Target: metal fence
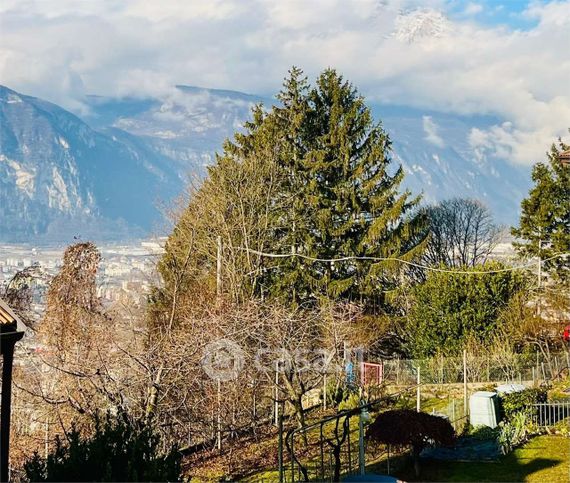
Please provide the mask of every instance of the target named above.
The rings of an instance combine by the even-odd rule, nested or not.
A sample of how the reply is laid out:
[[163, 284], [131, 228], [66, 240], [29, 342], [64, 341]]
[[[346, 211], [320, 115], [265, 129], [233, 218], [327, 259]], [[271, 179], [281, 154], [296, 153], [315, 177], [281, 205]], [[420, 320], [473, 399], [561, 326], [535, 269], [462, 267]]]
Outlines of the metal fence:
[[449, 403], [443, 408], [437, 410], [432, 410], [431, 414], [446, 417], [456, 432], [459, 433], [464, 429], [465, 425], [469, 420], [468, 409], [465, 405], [464, 401], [460, 399], [451, 399]]
[[536, 425], [542, 428], [546, 428], [556, 426], [566, 420], [566, 424], [570, 425], [570, 400], [564, 400], [562, 401], [552, 401], [550, 402], [533, 404], [533, 420]]
[[340, 475], [356, 474], [363, 472], [366, 464], [366, 458], [373, 456], [376, 460], [387, 448], [380, 448], [381, 454], [370, 455], [367, 450], [364, 438], [364, 421], [370, 417], [372, 413], [376, 414], [392, 407], [403, 398], [414, 394], [416, 387], [410, 387], [398, 393], [383, 397], [354, 409], [342, 411], [335, 415], [323, 419], [306, 427], [293, 429], [288, 432], [280, 446], [280, 456], [279, 481], [287, 483], [301, 481], [339, 481]]

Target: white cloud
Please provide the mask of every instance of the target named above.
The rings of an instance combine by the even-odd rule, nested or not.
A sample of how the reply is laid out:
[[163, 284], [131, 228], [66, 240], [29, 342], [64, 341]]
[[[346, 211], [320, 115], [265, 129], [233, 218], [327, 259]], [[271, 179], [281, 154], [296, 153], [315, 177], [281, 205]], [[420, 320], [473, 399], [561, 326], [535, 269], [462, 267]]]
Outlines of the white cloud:
[[484, 7], [480, 4], [472, 2], [469, 2], [466, 7], [464, 11], [465, 15], [475, 15], [482, 12]]
[[438, 126], [433, 120], [431, 116], [423, 116], [423, 129], [426, 134], [425, 139], [429, 142], [440, 148], [445, 147], [445, 143], [438, 133]]
[[[303, 67], [311, 78], [328, 65], [336, 67], [372, 99], [452, 112], [493, 114], [511, 123], [507, 126], [499, 124], [487, 132], [473, 132], [471, 141], [489, 154], [508, 156], [514, 163], [536, 162], [556, 137], [566, 135], [570, 117], [570, 0], [549, 3], [533, 2], [523, 14], [536, 25], [525, 31], [507, 27], [478, 24], [472, 17], [447, 18], [445, 0], [281, 0], [214, 0], [208, 3], [200, 0], [109, 0], [78, 2], [74, 0], [5, 0], [0, 3], [0, 83], [20, 91], [45, 98], [79, 111], [84, 93], [111, 95], [142, 94], [169, 96], [175, 83], [225, 88], [270, 95], [277, 91], [288, 68], [292, 65]], [[477, 14], [478, 4], [472, 3], [464, 9]]]
[[546, 158], [545, 154], [549, 149], [550, 145], [547, 141], [553, 142], [552, 132], [550, 127], [539, 127], [535, 130], [524, 131], [516, 128], [508, 121], [487, 130], [481, 130], [477, 128], [473, 128], [470, 133], [469, 142], [479, 160], [483, 160], [488, 157], [496, 157], [509, 160], [515, 163], [524, 164], [529, 162], [544, 161]]

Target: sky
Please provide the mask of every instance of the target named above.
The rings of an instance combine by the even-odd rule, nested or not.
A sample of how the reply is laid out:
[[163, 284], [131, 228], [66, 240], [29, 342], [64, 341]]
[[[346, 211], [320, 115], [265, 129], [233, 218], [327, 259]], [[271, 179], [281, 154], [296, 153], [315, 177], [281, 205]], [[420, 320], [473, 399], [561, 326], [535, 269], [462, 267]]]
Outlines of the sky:
[[490, 114], [502, 120], [485, 130], [472, 129], [470, 143], [518, 164], [530, 164], [542, 159], [549, 145], [560, 136], [567, 140], [570, 123], [570, 1], [485, 0], [206, 0], [1, 0], [0, 5], [0, 83], [15, 90], [49, 100], [79, 113], [86, 108], [82, 101], [86, 93], [113, 96], [164, 96], [178, 84], [236, 90], [267, 96], [274, 95], [291, 65], [300, 66], [312, 80], [323, 68], [334, 67], [355, 84], [369, 100], [459, 114]]

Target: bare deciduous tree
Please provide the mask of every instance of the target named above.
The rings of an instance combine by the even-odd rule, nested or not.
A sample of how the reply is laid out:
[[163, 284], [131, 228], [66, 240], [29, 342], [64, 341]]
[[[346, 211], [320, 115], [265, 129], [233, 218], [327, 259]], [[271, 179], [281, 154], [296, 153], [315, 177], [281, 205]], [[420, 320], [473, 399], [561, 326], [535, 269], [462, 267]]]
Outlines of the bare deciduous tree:
[[451, 267], [474, 266], [485, 262], [504, 234], [504, 228], [494, 223], [491, 212], [479, 201], [470, 199], [454, 198], [440, 203], [426, 209], [430, 224], [430, 238], [424, 256], [424, 260], [431, 265], [438, 265], [442, 264]]
[[138, 388], [144, 380], [137, 380], [137, 372], [133, 370], [135, 359], [127, 357], [120, 349], [120, 345], [128, 345], [133, 353], [137, 353], [138, 335], [111, 317], [105, 310], [96, 295], [96, 278], [100, 257], [99, 250], [91, 243], [80, 243], [66, 248], [61, 271], [50, 281], [47, 293], [45, 314], [39, 322], [35, 340], [35, 350], [24, 353], [16, 373], [15, 382], [22, 405], [19, 417], [22, 421], [28, 420], [28, 431], [23, 435], [42, 442], [47, 451], [56, 434], [63, 435], [74, 423], [80, 430], [89, 431], [95, 419], [108, 411], [131, 413], [136, 418]]

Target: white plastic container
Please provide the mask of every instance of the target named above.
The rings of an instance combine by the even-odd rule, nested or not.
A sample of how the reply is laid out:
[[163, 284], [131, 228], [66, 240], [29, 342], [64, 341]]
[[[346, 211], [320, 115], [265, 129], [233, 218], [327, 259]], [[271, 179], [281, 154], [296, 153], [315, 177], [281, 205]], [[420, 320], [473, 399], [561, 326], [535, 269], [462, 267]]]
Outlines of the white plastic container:
[[495, 429], [500, 421], [499, 408], [499, 402], [497, 393], [486, 391], [480, 391], [471, 395], [469, 400], [470, 418], [470, 422], [472, 426], [486, 426]]

